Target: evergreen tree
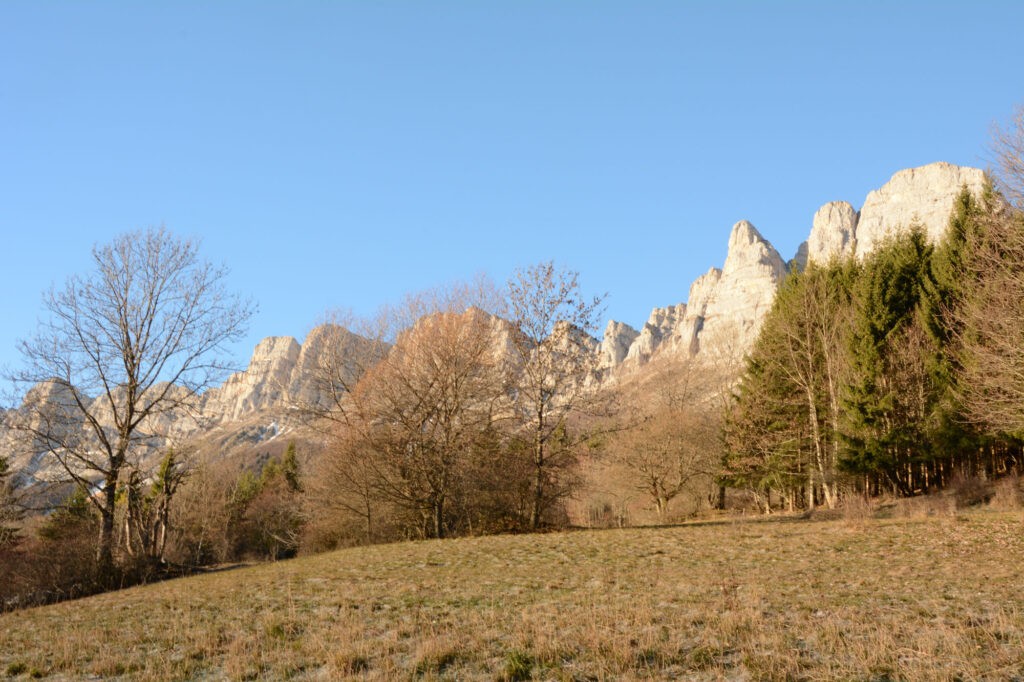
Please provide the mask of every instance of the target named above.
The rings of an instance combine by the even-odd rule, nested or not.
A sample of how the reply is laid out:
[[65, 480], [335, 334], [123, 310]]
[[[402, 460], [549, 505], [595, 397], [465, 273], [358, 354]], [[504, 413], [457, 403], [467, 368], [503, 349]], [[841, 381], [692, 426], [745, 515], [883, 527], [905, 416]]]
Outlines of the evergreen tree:
[[994, 199], [990, 185], [981, 199], [975, 198], [965, 186], [957, 199], [944, 240], [936, 247], [930, 262], [929, 277], [924, 279], [920, 304], [920, 318], [929, 342], [926, 364], [935, 393], [926, 424], [928, 439], [934, 449], [944, 454], [936, 471], [936, 484], [943, 485], [954, 465], [971, 465], [984, 445], [984, 439], [979, 429], [970, 424], [966, 417], [957, 384], [961, 369], [958, 348], [965, 331], [963, 320], [963, 307], [977, 284], [977, 279], [971, 268], [974, 251], [984, 237], [985, 216]]
[[751, 354], [738, 391], [736, 405], [727, 422], [727, 435], [730, 445], [725, 464], [729, 480], [763, 494], [772, 489], [778, 489], [787, 505], [815, 506], [820, 500], [832, 507], [836, 503], [840, 408], [839, 392], [845, 371], [843, 346], [844, 320], [849, 308], [849, 281], [856, 266], [833, 264], [826, 267], [812, 265], [802, 273], [790, 275], [780, 289]]
[[302, 491], [300, 480], [299, 464], [297, 459], [295, 441], [290, 441], [281, 464], [282, 472], [288, 487], [291, 492], [296, 493]]
[[53, 541], [59, 541], [66, 538], [83, 536], [83, 531], [90, 530], [96, 525], [98, 520], [90, 501], [89, 496], [85, 488], [77, 485], [73, 491], [57, 509], [53, 511], [39, 529], [38, 534], [43, 539]]
[[20, 510], [16, 507], [11, 481], [11, 471], [6, 457], [0, 455], [0, 547], [14, 540], [17, 535], [16, 529], [13, 525], [20, 517]]
[[932, 249], [921, 229], [914, 226], [907, 234], [888, 241], [865, 260], [853, 288], [854, 316], [849, 344], [850, 379], [845, 402], [845, 450], [841, 462], [848, 471], [876, 476], [875, 483], [884, 480], [902, 495], [918, 491], [921, 483], [917, 467], [927, 462], [930, 456], [924, 424], [934, 399], [934, 385], [924, 365], [925, 335], [919, 309], [924, 283], [930, 274], [929, 265]]

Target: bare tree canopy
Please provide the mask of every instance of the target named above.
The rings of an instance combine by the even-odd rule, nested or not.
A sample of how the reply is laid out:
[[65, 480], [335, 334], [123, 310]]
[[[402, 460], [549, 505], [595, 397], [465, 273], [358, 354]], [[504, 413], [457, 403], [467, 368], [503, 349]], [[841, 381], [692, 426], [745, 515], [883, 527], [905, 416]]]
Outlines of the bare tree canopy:
[[456, 282], [408, 295], [398, 304], [382, 306], [373, 317], [359, 318], [349, 311], [332, 311], [308, 336], [304, 345], [313, 350], [309, 354], [311, 361], [304, 369], [309, 386], [307, 390], [290, 394], [290, 408], [312, 428], [332, 434], [338, 425], [348, 423], [352, 406], [350, 395], [363, 375], [385, 358], [401, 336], [414, 328], [420, 319], [440, 312], [461, 313], [471, 309], [478, 309], [490, 315], [501, 315], [504, 302], [492, 281], [481, 273], [468, 282]]
[[957, 389], [970, 421], [996, 432], [1019, 436], [1024, 433], [1024, 300], [1024, 104], [1016, 109], [1010, 126], [994, 128], [992, 146], [995, 156], [995, 185], [1000, 194], [985, 198], [977, 212], [978, 229], [974, 235], [964, 274], [971, 285], [957, 314], [960, 330], [957, 336], [960, 369], [957, 379]]
[[1017, 209], [1024, 209], [1024, 104], [1016, 106], [1010, 126], [996, 126], [993, 131], [992, 149], [995, 155], [997, 187], [1004, 197], [1010, 201]]
[[253, 305], [225, 291], [226, 270], [199, 258], [197, 242], [179, 239], [162, 227], [122, 234], [107, 245], [93, 247], [93, 271], [70, 277], [62, 289], [53, 289], [43, 297], [46, 316], [34, 337], [19, 343], [25, 366], [8, 377], [27, 395], [15, 427], [33, 440], [32, 447], [55, 458], [71, 480], [88, 487], [100, 482], [100, 495], [91, 498], [102, 516], [98, 555], [102, 568], [111, 568], [115, 496], [123, 472], [135, 464], [140, 444], [156, 436], [153, 426], [193, 408], [198, 394], [227, 373], [226, 344], [239, 338], [254, 310]]
[[624, 423], [610, 432], [605, 446], [611, 463], [621, 470], [618, 474], [633, 490], [642, 494], [653, 506], [659, 522], [667, 521], [670, 506], [676, 498], [686, 498], [691, 509], [696, 509], [713, 494], [715, 478], [721, 466], [721, 410], [718, 393], [724, 393], [727, 385], [721, 378], [717, 367], [691, 361], [662, 369], [647, 383], [628, 398], [629, 408], [622, 410]]
[[587, 378], [594, 369], [596, 342], [591, 336], [603, 311], [604, 296], [587, 297], [582, 294], [578, 272], [556, 267], [551, 261], [518, 270], [508, 284], [508, 315], [514, 329], [511, 341], [519, 366], [515, 389], [517, 412], [532, 442], [534, 473], [534, 498], [530, 526], [536, 528], [541, 525], [543, 513], [551, 502], [567, 494], [555, 475], [561, 464], [550, 446], [556, 434], [565, 435], [565, 418], [577, 404]]
[[376, 362], [363, 370], [333, 412], [335, 435], [329, 454], [322, 459], [311, 496], [344, 526], [358, 519], [366, 541], [401, 536], [439, 537], [497, 524], [515, 513], [501, 513], [516, 505], [501, 504], [506, 492], [495, 492], [490, 482], [499, 480], [506, 488], [517, 489], [510, 472], [516, 469], [499, 425], [508, 419], [506, 342], [510, 325], [489, 312], [501, 306], [488, 282], [479, 280], [469, 284], [458, 283], [407, 297], [402, 304], [382, 310], [370, 336], [384, 340]]

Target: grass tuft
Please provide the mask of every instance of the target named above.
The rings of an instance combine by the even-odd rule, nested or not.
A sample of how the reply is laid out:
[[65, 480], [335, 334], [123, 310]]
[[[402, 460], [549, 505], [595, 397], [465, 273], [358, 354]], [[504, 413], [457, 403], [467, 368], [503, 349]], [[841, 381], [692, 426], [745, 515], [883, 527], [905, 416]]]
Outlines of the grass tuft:
[[515, 649], [507, 652], [505, 658], [505, 662], [503, 674], [500, 679], [506, 682], [520, 682], [531, 678], [533, 669], [535, 664], [535, 659], [529, 654], [520, 650]]
[[8, 677], [15, 677], [27, 672], [28, 666], [24, 662], [16, 661], [8, 664], [5, 669], [5, 672]]

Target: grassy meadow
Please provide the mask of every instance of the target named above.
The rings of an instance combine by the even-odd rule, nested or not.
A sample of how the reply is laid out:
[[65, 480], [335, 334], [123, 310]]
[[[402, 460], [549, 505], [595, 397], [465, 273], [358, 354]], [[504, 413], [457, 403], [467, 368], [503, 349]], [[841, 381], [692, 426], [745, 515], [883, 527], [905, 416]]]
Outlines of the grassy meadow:
[[414, 542], [346, 550], [291, 561], [223, 571], [0, 616], [0, 678], [188, 680], [480, 679], [607, 680], [672, 679], [701, 680], [975, 680], [1024, 679], [1024, 516], [1019, 512], [980, 511], [905, 518], [719, 520], [680, 526]]

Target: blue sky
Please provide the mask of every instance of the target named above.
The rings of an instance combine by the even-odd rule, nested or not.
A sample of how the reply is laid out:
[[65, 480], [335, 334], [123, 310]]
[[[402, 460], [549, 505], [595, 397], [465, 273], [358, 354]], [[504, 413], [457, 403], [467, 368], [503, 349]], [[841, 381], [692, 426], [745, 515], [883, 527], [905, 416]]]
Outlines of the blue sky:
[[15, 341], [34, 330], [44, 289], [88, 268], [90, 247], [123, 232], [161, 223], [180, 235], [201, 237], [205, 257], [231, 268], [230, 285], [260, 304], [248, 338], [236, 349], [241, 364], [262, 336], [304, 334], [327, 310], [347, 307], [362, 315], [409, 292], [485, 272], [501, 283], [518, 267], [551, 258], [581, 272], [585, 289], [609, 293], [607, 316], [640, 327], [653, 307], [684, 301], [693, 278], [723, 261], [732, 223], [748, 218], [788, 259], [808, 233], [814, 211], [826, 201], [845, 199], [856, 205], [897, 170], [938, 160], [985, 167], [990, 127], [1024, 100], [1024, 52], [1019, 41], [1024, 3], [852, 2], [566, 2], [540, 2], [51, 3], [7, 1], [0, 7], [0, 364], [17, 364]]

